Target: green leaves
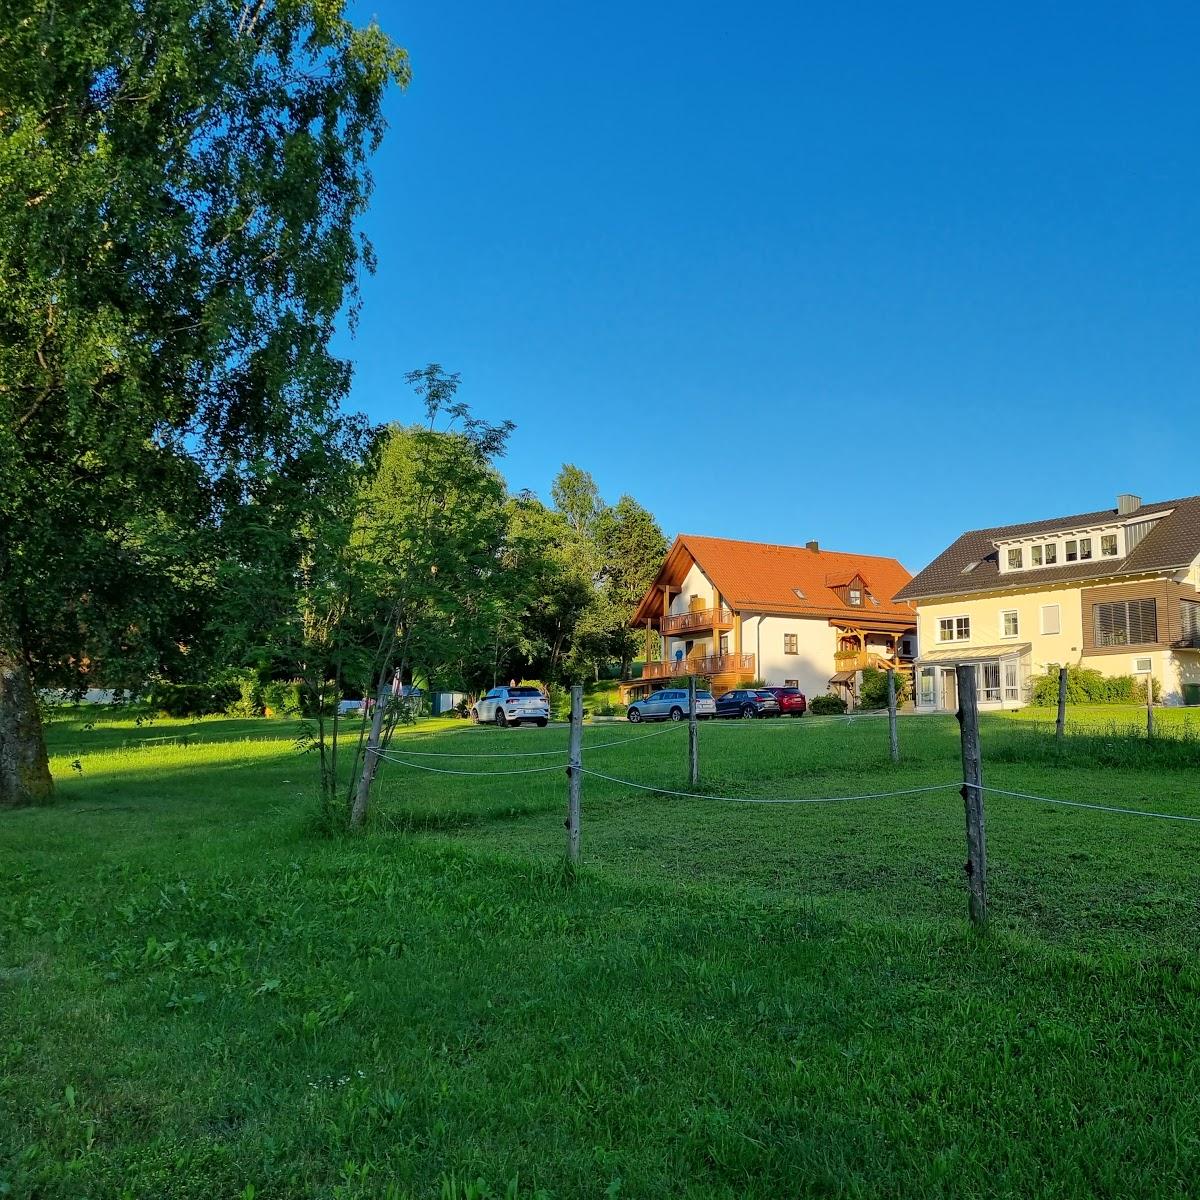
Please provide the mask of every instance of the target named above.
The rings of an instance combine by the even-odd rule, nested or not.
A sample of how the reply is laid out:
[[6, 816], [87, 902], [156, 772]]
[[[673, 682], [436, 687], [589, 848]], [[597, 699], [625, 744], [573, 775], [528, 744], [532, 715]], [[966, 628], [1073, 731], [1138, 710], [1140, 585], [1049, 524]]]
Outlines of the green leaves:
[[340, 312], [354, 310], [357, 274], [371, 258], [355, 227], [371, 192], [368, 157], [384, 131], [382, 100], [388, 87], [409, 81], [407, 57], [374, 25], [358, 30], [347, 20], [342, 0], [281, 0], [242, 5], [206, 0], [86, 0], [67, 6], [46, 0], [15, 0], [0, 33], [0, 615], [17, 614], [21, 657], [32, 663], [40, 682], [74, 682], [86, 666], [91, 682], [142, 682], [150, 673], [194, 669], [229, 557], [243, 565], [288, 547], [259, 541], [250, 561], [241, 513], [266, 507], [265, 527], [279, 530], [279, 505], [297, 507], [347, 431], [337, 407], [348, 391], [349, 369], [328, 348]]

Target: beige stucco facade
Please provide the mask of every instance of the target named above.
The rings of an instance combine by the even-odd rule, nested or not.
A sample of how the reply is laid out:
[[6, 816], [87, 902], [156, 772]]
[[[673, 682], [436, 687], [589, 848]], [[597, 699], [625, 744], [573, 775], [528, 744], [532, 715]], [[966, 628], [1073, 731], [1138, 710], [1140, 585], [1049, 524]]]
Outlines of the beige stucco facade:
[[[917, 666], [918, 707], [952, 709], [955, 705], [953, 683], [943, 676], [952, 669], [954, 659], [1000, 663], [1000, 695], [984, 697], [980, 678], [981, 707], [1017, 707], [1029, 702], [1030, 681], [1054, 665], [1080, 665], [1110, 676], [1141, 674], [1148, 659], [1166, 704], [1184, 703], [1184, 685], [1200, 683], [1200, 651], [1132, 646], [1089, 654], [1084, 627], [1086, 619], [1083, 591], [1102, 592], [1107, 588], [1128, 588], [1132, 580], [1128, 578], [1035, 588], [1020, 592], [998, 591], [967, 597], [917, 601], [917, 620], [921, 653]], [[1200, 583], [1200, 562], [1172, 578], [1175, 582]], [[953, 637], [946, 639], [943, 622], [953, 622]], [[928, 671], [935, 672], [931, 691]], [[1016, 677], [1016, 688], [1005, 686]], [[1147, 585], [1161, 577], [1146, 577]]]

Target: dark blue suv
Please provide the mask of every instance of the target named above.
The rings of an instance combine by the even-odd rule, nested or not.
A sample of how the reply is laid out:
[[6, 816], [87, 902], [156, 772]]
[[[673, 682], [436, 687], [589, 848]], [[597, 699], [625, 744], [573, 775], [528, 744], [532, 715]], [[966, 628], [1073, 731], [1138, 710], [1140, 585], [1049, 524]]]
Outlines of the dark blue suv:
[[718, 717], [737, 717], [746, 719], [779, 716], [781, 711], [777, 698], [770, 691], [751, 689], [734, 689], [716, 698], [716, 712]]

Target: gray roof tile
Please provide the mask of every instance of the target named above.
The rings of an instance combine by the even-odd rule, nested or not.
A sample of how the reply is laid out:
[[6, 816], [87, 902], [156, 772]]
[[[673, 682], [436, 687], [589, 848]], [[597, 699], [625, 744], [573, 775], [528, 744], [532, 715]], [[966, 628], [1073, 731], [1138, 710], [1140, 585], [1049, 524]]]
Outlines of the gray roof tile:
[[[1090, 560], [1001, 576], [995, 541], [1129, 519], [1135, 514], [1119, 515], [1114, 509], [965, 532], [894, 596], [899, 601], [941, 596], [957, 596], [1004, 589], [1021, 590], [1052, 583], [1083, 582], [1095, 578], [1169, 571], [1188, 565], [1200, 555], [1200, 495], [1142, 505], [1136, 515], [1150, 516], [1172, 509], [1124, 560]], [[969, 574], [962, 572], [972, 562], [979, 563]]]

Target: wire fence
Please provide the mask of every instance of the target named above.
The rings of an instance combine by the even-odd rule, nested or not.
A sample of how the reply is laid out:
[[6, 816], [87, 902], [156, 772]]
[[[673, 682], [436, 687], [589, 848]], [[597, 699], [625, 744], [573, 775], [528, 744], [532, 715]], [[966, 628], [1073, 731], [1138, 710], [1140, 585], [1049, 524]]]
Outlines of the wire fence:
[[[1200, 815], [1166, 812], [1062, 798], [991, 786], [984, 782], [978, 732], [978, 709], [972, 669], [963, 667], [959, 673], [960, 711], [956, 714], [961, 727], [963, 772], [960, 778], [887, 790], [828, 795], [727, 795], [695, 789], [698, 779], [698, 720], [693, 707], [688, 721], [670, 721], [660, 730], [591, 743], [583, 741], [581, 694], [576, 689], [568, 747], [551, 750], [498, 752], [490, 750], [459, 752], [374, 749], [380, 759], [402, 767], [439, 775], [481, 778], [543, 775], [562, 771], [568, 780], [568, 857], [573, 864], [578, 859], [580, 838], [580, 784], [584, 778], [643, 793], [678, 799], [728, 804], [780, 806], [844, 804], [960, 792], [966, 809], [968, 853], [966, 868], [972, 921], [982, 925], [986, 911], [986, 844], [983, 826], [984, 797], [993, 796], [1078, 809], [1115, 816], [1200, 824]], [[672, 788], [649, 780], [633, 778], [584, 765], [584, 754], [620, 748], [689, 728], [689, 751], [693, 789]], [[416, 758], [495, 760], [551, 757], [558, 760], [548, 765], [505, 769], [473, 770], [427, 765]], [[896, 710], [877, 712], [805, 718], [803, 722], [769, 722], [771, 727], [850, 723], [890, 718], [893, 758], [896, 762]], [[706, 722], [717, 727], [764, 727], [761, 721]]]

